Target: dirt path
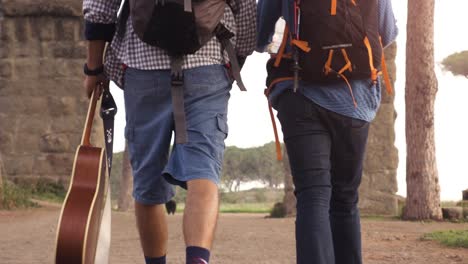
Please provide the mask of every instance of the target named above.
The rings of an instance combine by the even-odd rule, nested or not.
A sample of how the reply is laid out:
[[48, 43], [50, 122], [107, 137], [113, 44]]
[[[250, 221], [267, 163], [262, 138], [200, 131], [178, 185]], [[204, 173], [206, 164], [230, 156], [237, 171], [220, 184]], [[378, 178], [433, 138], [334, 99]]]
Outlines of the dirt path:
[[[236, 263], [261, 264], [283, 264], [294, 263], [294, 219], [266, 219], [261, 215], [237, 214], [223, 214], [220, 218], [212, 261], [212, 263], [232, 264]], [[419, 239], [423, 233], [439, 230], [458, 229], [468, 229], [468, 224], [434, 223], [415, 223], [395, 221], [386, 221], [365, 219], [362, 224], [363, 230], [364, 264], [468, 264], [468, 250], [447, 248], [431, 241], [423, 241]], [[60, 209], [51, 207], [31, 210], [10, 212], [6, 211], [0, 211], [0, 264], [49, 264], [53, 262], [55, 230]], [[132, 213], [124, 213], [113, 212], [111, 264], [120, 264], [143, 263], [140, 251], [138, 238]], [[170, 228], [170, 239], [168, 259], [169, 264], [184, 264], [185, 252], [180, 226], [181, 222], [181, 215], [169, 216]]]

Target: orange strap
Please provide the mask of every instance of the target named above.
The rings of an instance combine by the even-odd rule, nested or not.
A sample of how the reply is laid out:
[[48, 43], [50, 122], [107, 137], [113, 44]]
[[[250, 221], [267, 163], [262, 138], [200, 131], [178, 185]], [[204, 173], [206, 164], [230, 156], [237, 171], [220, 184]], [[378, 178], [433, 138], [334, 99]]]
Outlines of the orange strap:
[[277, 83], [290, 80], [294, 80], [294, 77], [281, 77], [283, 78], [278, 78], [272, 81], [270, 85], [266, 90], [265, 88], [264, 95], [268, 97], [271, 91], [271, 90]]
[[332, 61], [334, 52], [334, 50], [329, 50], [329, 53], [328, 58], [325, 64], [324, 69], [325, 75], [328, 75], [332, 69], [331, 66]]
[[345, 72], [346, 70], [350, 70], [348, 71], [352, 72], [352, 64], [349, 58], [345, 49], [341, 49], [343, 56], [346, 62], [345, 66], [340, 70], [339, 71], [338, 73], [341, 74]]
[[269, 102], [268, 105], [270, 115], [272, 122], [274, 132], [275, 140], [276, 152], [277, 156], [277, 160], [280, 161], [282, 160], [282, 154], [281, 145], [279, 141], [278, 130], [277, 131], [276, 121], [274, 117], [274, 116], [271, 104]]
[[[270, 102], [268, 102], [269, 110], [273, 128], [275, 138], [276, 152], [277, 156], [277, 160], [282, 160], [282, 156], [281, 145], [279, 141], [279, 139], [277, 127], [272, 108]], [[278, 83], [283, 81], [294, 80], [294, 77], [284, 77], [282, 78], [278, 78], [272, 81], [271, 85], [266, 89], [265, 90], [264, 94], [268, 97], [273, 87]]]
[[353, 91], [351, 85], [348, 80], [345, 76], [346, 75], [344, 75], [340, 73], [338, 73], [341, 78], [345, 81], [349, 89], [355, 108], [357, 108], [357, 103], [355, 99]]
[[337, 14], [337, 0], [331, 0], [331, 15], [333, 15], [333, 16]]
[[274, 67], [279, 67], [281, 60], [283, 57], [285, 50], [287, 42], [287, 40], [289, 33], [289, 28], [287, 24], [286, 23], [283, 35], [283, 37], [281, 45], [278, 51], [278, 52], [274, 65]]
[[355, 0], [351, 0], [351, 3], [355, 6], [357, 6], [357, 4]]
[[[340, 70], [337, 73], [346, 83], [349, 89], [355, 108], [357, 107], [357, 103], [355, 99], [353, 91], [351, 85], [348, 80], [343, 73], [347, 70], [352, 71], [352, 64], [347, 53], [345, 49], [341, 49], [344, 58], [346, 62], [345, 66]], [[331, 67], [334, 51], [332, 48], [329, 52], [329, 55], [326, 63], [325, 64], [324, 69], [325, 75], [327, 75], [333, 70]]]
[[371, 78], [373, 82], [375, 82], [377, 81], [378, 71], [375, 67], [374, 65], [373, 58], [372, 48], [370, 44], [369, 40], [366, 35], [364, 42], [364, 43], [368, 51], [369, 61], [369, 63], [371, 71]]
[[384, 52], [384, 49], [381, 37], [379, 37], [380, 42], [382, 49], [382, 70], [384, 78], [386, 89], [387, 93], [391, 95], [393, 94], [393, 88], [390, 79], [388, 69], [386, 63]]

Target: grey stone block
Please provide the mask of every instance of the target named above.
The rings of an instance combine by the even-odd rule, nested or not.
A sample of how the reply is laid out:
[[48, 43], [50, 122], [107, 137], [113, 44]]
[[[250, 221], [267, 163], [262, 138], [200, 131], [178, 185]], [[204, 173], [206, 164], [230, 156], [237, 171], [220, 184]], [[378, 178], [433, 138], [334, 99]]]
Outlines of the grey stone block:
[[444, 219], [451, 220], [459, 220], [463, 218], [463, 211], [462, 207], [451, 207], [449, 208], [442, 208], [442, 214]]

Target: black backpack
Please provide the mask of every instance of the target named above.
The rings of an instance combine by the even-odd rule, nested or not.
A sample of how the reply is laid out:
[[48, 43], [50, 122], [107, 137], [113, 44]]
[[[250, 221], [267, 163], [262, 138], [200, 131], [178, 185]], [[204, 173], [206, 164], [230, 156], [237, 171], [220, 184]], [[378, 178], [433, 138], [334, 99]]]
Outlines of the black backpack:
[[132, 24], [135, 32], [141, 40], [148, 44], [159, 47], [165, 50], [172, 56], [180, 56], [194, 53], [210, 40], [217, 32], [221, 26], [220, 21], [223, 17], [226, 4], [225, 0], [192, 0], [173, 0], [129, 0], [129, 8], [132, 20]]
[[183, 56], [195, 53], [216, 35], [229, 56], [232, 76], [236, 81], [241, 90], [246, 91], [240, 75], [240, 68], [234, 48], [230, 40], [234, 35], [220, 22], [224, 15], [225, 7], [229, 4], [224, 0], [126, 0], [119, 20], [119, 34], [123, 35], [128, 17], [131, 16], [134, 32], [142, 41], [150, 45], [158, 47], [167, 51], [171, 59], [172, 95], [176, 136], [176, 143], [186, 143], [187, 139], [183, 93], [183, 74], [182, 70]]
[[[347, 84], [349, 79], [370, 79], [377, 82], [377, 77], [381, 72], [383, 60], [383, 50], [379, 35], [378, 6], [378, 0], [295, 0], [295, 6], [296, 14], [294, 23], [285, 30], [285, 37], [276, 58], [269, 62], [268, 69], [272, 73], [267, 82], [269, 86], [272, 81], [278, 77], [294, 76], [308, 82], [326, 82], [344, 80]], [[284, 54], [287, 43], [292, 46], [292, 54]]]
[[299, 62], [303, 69], [301, 76], [305, 81], [311, 81], [332, 78], [341, 78], [340, 73], [349, 78], [370, 78], [376, 82], [377, 76], [381, 62], [382, 47], [379, 40], [377, 0], [330, 0], [326, 1], [308, 0], [303, 0], [300, 4], [301, 15], [300, 20], [299, 38], [308, 42], [310, 49], [309, 53], [300, 49], [299, 56]]

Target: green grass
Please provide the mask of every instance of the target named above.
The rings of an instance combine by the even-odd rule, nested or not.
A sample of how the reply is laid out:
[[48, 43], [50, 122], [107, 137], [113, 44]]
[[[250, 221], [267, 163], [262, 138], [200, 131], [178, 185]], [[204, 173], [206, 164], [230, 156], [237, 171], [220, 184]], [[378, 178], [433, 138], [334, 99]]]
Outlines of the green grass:
[[364, 219], [376, 221], [397, 221], [401, 220], [401, 216], [395, 216], [377, 215], [361, 215], [361, 218]]
[[64, 201], [66, 194], [67, 190], [65, 188], [61, 183], [48, 181], [44, 180], [39, 180], [36, 184], [35, 186], [31, 187], [32, 197], [39, 200], [43, 200], [51, 202], [61, 203]]
[[37, 207], [38, 205], [31, 201], [32, 195], [30, 190], [16, 185], [12, 183], [6, 182], [3, 185], [3, 199], [0, 205], [0, 209], [13, 210], [11, 209], [24, 208]]
[[34, 183], [14, 183], [6, 181], [3, 186], [3, 200], [0, 205], [0, 209], [6, 209], [8, 210], [35, 207], [40, 207], [37, 203], [33, 202], [32, 199], [51, 202], [60, 203], [64, 200], [66, 193], [64, 186], [60, 183], [41, 179]]
[[441, 201], [441, 207], [443, 208], [452, 207], [456, 207], [459, 202], [460, 201]]
[[450, 230], [448, 231], [442, 231], [425, 234], [422, 238], [424, 240], [433, 240], [437, 241], [442, 244], [451, 247], [457, 247], [468, 248], [468, 230], [461, 230], [453, 231], [455, 230]]
[[270, 213], [271, 209], [272, 209], [273, 205], [272, 203], [245, 203], [243, 204], [222, 204], [220, 210], [221, 213], [260, 213], [258, 214]]
[[269, 203], [273, 204], [277, 202], [282, 200], [284, 195], [284, 191], [282, 190], [261, 188], [251, 189], [251, 190], [235, 192], [221, 192], [220, 197], [221, 203], [232, 204], [256, 204]]
[[[273, 208], [273, 203], [249, 203], [235, 204], [225, 203], [220, 205], [220, 213], [251, 213], [266, 214], [270, 213], [272, 206]], [[182, 203], [178, 203], [177, 206], [177, 212], [182, 213], [186, 205]]]

